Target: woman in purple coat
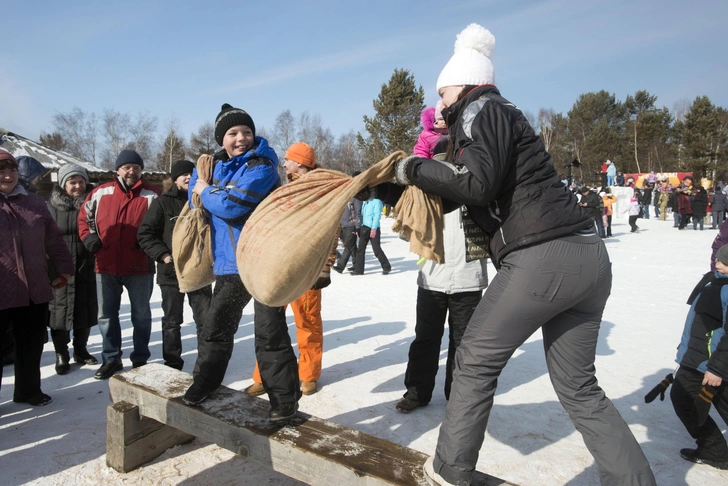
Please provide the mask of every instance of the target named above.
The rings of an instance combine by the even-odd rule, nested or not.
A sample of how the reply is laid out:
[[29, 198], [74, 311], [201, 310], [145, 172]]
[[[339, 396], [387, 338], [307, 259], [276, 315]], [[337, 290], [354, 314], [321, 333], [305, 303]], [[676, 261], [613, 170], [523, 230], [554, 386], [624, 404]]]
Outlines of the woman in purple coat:
[[[63, 240], [61, 232], [50, 214], [42, 197], [27, 192], [18, 182], [18, 162], [9, 152], [0, 151], [0, 244], [0, 305], [0, 341], [4, 336], [8, 325], [12, 320], [15, 343], [15, 384], [13, 402], [39, 406], [49, 404], [52, 399], [40, 390], [40, 361], [46, 336], [46, 327], [48, 319], [48, 302], [53, 299], [53, 288], [63, 288], [74, 268], [69, 251]], [[52, 266], [53, 280], [49, 279], [49, 267], [48, 260]], [[3, 371], [0, 367], [0, 380]]]

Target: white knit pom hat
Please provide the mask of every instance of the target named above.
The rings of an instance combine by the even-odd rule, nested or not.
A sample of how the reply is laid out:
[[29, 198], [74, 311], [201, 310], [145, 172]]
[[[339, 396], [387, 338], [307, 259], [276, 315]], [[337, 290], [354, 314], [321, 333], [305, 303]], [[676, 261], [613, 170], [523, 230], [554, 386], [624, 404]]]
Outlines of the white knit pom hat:
[[438, 77], [436, 88], [438, 92], [442, 87], [464, 85], [495, 84], [494, 69], [490, 59], [495, 49], [495, 38], [491, 32], [478, 24], [473, 23], [467, 26], [456, 38], [453, 55]]

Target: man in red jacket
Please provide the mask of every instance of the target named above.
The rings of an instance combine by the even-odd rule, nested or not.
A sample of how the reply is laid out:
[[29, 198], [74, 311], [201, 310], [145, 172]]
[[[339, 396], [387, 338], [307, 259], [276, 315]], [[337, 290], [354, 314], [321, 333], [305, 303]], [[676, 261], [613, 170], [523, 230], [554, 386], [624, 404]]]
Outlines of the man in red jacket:
[[103, 343], [103, 363], [95, 375], [95, 379], [107, 379], [122, 369], [121, 332], [119, 313], [123, 288], [127, 290], [131, 306], [131, 319], [134, 330], [133, 335], [134, 349], [130, 356], [134, 368], [145, 365], [150, 356], [148, 347], [151, 331], [151, 310], [149, 304], [153, 289], [154, 263], [139, 246], [137, 238], [138, 229], [151, 203], [159, 194], [157, 189], [144, 183], [141, 179], [144, 162], [137, 152], [124, 149], [118, 156], [115, 165], [117, 175], [114, 181], [99, 186], [89, 194], [79, 213], [79, 236], [88, 250], [96, 255], [97, 291], [99, 307], [99, 328]]

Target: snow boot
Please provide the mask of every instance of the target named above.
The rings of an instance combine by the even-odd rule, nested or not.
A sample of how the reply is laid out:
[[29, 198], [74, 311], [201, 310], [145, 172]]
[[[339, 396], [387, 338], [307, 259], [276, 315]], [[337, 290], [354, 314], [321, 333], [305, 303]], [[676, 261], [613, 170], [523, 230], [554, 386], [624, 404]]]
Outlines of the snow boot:
[[63, 375], [69, 372], [71, 368], [69, 362], [70, 359], [68, 351], [64, 351], [66, 352], [56, 353], [56, 359], [55, 372], [59, 375]]

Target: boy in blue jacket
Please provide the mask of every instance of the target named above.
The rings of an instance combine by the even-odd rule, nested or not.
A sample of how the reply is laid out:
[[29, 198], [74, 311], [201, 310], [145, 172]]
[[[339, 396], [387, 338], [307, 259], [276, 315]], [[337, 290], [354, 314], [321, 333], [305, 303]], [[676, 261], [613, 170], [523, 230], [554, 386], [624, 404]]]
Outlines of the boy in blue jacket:
[[[204, 208], [211, 214], [212, 246], [214, 262], [215, 285], [209, 311], [205, 317], [198, 340], [198, 356], [193, 372], [193, 383], [182, 399], [190, 405], [200, 404], [222, 383], [233, 349], [234, 339], [245, 305], [252, 299], [239, 276], [236, 260], [236, 246], [244, 224], [260, 202], [280, 185], [277, 155], [264, 138], [255, 136], [255, 125], [249, 113], [225, 103], [215, 120], [215, 135], [217, 143], [225, 149], [216, 154], [217, 162], [214, 168], [212, 186], [198, 178], [197, 169], [193, 173], [189, 184], [190, 192], [200, 195]], [[284, 307], [271, 307], [255, 301], [255, 348], [264, 387], [269, 395], [271, 407], [269, 417], [271, 422], [283, 421], [293, 417], [298, 409], [299, 390], [297, 362], [288, 333]]]
[[728, 445], [715, 421], [708, 415], [712, 403], [724, 421], [728, 424], [728, 389], [724, 381], [728, 378], [728, 345], [726, 315], [728, 304], [728, 244], [718, 250], [715, 261], [716, 272], [706, 274], [693, 291], [688, 301], [691, 306], [687, 318], [676, 360], [681, 365], [675, 375], [670, 396], [675, 412], [697, 444], [697, 449], [681, 449], [680, 454], [685, 460], [714, 467], [728, 471]]

